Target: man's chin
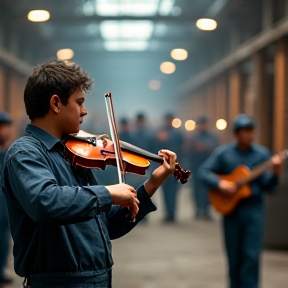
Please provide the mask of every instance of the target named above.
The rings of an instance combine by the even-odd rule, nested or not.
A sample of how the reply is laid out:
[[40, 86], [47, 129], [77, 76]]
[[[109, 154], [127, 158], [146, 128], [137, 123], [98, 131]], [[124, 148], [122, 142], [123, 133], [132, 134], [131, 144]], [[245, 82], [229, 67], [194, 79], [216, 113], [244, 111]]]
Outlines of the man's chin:
[[77, 134], [80, 130], [80, 124], [77, 128], [73, 129], [69, 129], [69, 131], [67, 128], [67, 132], [63, 133], [66, 134]]

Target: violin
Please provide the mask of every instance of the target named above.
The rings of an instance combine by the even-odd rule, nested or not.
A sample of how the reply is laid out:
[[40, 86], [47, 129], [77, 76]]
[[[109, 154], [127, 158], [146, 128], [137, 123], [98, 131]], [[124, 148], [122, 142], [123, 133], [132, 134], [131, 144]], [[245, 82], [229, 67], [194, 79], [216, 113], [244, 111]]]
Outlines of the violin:
[[[81, 130], [76, 134], [67, 136], [63, 141], [65, 145], [64, 154], [68, 161], [74, 166], [79, 166], [87, 168], [96, 168], [105, 170], [106, 165], [112, 165], [117, 167], [119, 183], [125, 183], [125, 173], [134, 173], [143, 176], [150, 165], [150, 160], [162, 164], [163, 164], [163, 158], [157, 155], [152, 153], [126, 142], [119, 140], [114, 113], [111, 93], [106, 93], [105, 97], [107, 113], [113, 145], [104, 145], [101, 137], [97, 137], [97, 136]], [[190, 170], [183, 170], [178, 162], [176, 163], [173, 176], [183, 184], [187, 182], [191, 174]]]
[[[97, 168], [105, 171], [106, 165], [112, 165], [117, 167], [116, 156], [113, 145], [105, 146], [100, 138], [94, 135], [81, 130], [75, 135], [68, 135], [64, 140], [65, 147], [64, 152], [66, 159], [74, 166], [79, 166], [87, 168]], [[163, 162], [163, 158], [159, 156], [124, 141], [120, 141], [123, 163], [124, 161], [124, 169], [125, 173], [132, 173], [140, 175], [145, 175], [146, 171], [150, 165], [150, 161], [162, 164]], [[177, 162], [173, 176], [183, 184], [186, 183], [192, 172], [182, 169], [179, 163]]]

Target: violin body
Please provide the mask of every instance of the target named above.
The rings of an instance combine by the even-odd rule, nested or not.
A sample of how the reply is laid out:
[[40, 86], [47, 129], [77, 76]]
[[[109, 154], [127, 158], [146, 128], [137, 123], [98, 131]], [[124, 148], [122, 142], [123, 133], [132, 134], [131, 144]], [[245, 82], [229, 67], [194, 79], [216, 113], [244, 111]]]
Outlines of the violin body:
[[[87, 168], [96, 168], [101, 169], [105, 171], [106, 165], [110, 165], [117, 166], [114, 150], [110, 147], [105, 148], [96, 146], [91, 149], [91, 144], [87, 143], [80, 142], [75, 140], [69, 140], [66, 144], [65, 155], [69, 161], [73, 165], [78, 165]], [[141, 175], [145, 175], [146, 171], [150, 165], [150, 161], [144, 158], [125, 151], [122, 151], [123, 158], [125, 170], [126, 172], [133, 173]]]
[[[114, 145], [104, 147], [104, 145], [97, 143], [97, 136], [86, 132], [81, 129], [77, 135], [68, 135], [63, 141], [65, 145], [64, 153], [68, 161], [74, 166], [79, 166], [87, 168], [96, 168], [104, 170], [108, 164], [117, 167], [116, 155], [115, 154]], [[150, 160], [162, 164], [164, 160], [159, 156], [124, 141], [120, 141], [125, 173], [134, 173], [140, 175], [145, 175], [146, 171], [150, 165]], [[192, 172], [181, 169], [183, 168], [177, 162], [173, 176], [183, 184], [186, 183]]]

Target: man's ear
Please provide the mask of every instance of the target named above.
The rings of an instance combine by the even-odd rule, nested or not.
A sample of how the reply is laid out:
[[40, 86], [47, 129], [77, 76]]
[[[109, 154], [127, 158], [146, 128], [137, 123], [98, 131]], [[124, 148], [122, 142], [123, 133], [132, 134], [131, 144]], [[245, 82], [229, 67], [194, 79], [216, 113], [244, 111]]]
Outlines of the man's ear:
[[58, 95], [53, 95], [50, 99], [50, 109], [56, 114], [58, 114], [60, 111], [60, 105], [61, 101]]

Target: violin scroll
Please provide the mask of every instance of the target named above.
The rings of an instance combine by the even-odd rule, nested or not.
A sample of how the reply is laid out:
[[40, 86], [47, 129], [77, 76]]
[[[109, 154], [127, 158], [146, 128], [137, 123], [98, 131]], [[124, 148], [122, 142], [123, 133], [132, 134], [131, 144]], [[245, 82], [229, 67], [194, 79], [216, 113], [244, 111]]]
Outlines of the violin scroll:
[[183, 184], [187, 183], [188, 180], [191, 175], [191, 171], [187, 170], [185, 170], [181, 167], [179, 163], [177, 161], [175, 168], [175, 172], [174, 170], [173, 176]]

